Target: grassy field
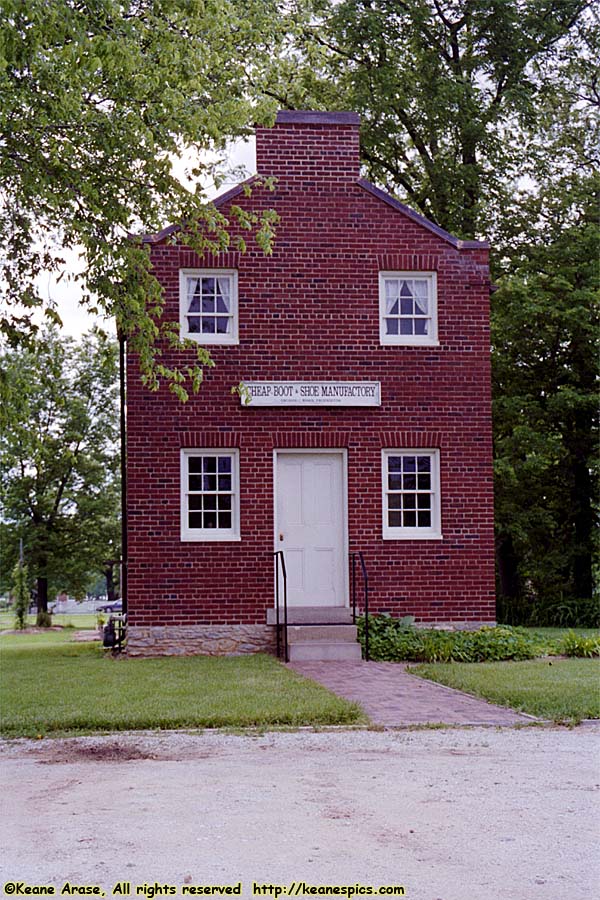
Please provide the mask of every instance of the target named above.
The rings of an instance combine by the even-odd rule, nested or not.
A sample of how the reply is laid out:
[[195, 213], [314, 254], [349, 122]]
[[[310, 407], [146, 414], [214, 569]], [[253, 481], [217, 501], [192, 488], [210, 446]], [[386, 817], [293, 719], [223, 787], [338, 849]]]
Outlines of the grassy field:
[[[81, 614], [57, 614], [52, 616], [52, 624], [56, 626], [71, 627], [80, 630], [92, 629], [97, 627], [97, 616], [93, 613], [88, 614], [86, 613]], [[0, 630], [14, 629], [14, 623], [15, 619], [14, 614], [10, 611], [2, 611], [0, 614]], [[27, 618], [28, 625], [35, 626], [36, 620], [36, 615], [29, 615]], [[108, 614], [101, 614], [106, 622]]]
[[331, 725], [350, 724], [366, 721], [359, 707], [332, 694], [320, 686], [284, 668], [273, 658], [265, 655], [228, 658], [197, 657], [152, 659], [128, 659], [104, 655], [98, 644], [68, 643], [71, 635], [67, 630], [40, 635], [5, 636], [0, 639], [0, 662], [2, 673], [0, 688], [0, 731], [5, 736], [52, 736], [132, 729], [219, 727]]
[[494, 703], [558, 722], [576, 723], [585, 718], [600, 718], [600, 659], [537, 659], [517, 662], [427, 664], [411, 667], [411, 672], [421, 676], [484, 698]]

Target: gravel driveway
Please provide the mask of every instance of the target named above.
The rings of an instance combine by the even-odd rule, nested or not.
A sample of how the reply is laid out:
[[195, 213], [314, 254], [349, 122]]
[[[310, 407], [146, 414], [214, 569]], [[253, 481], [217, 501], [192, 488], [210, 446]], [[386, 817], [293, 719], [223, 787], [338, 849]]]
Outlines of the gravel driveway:
[[276, 733], [255, 736], [212, 733], [131, 734], [66, 740], [16, 741], [1, 743], [1, 881], [57, 886], [57, 896], [65, 883], [101, 886], [109, 897], [118, 882], [129, 882], [132, 896], [152, 896], [156, 884], [174, 886], [179, 897], [183, 886], [242, 884], [242, 897], [252, 897], [253, 883], [281, 885], [304, 881], [308, 885], [398, 885], [411, 900], [585, 900], [600, 895], [599, 724], [576, 728], [458, 729], [389, 732], [355, 731]]

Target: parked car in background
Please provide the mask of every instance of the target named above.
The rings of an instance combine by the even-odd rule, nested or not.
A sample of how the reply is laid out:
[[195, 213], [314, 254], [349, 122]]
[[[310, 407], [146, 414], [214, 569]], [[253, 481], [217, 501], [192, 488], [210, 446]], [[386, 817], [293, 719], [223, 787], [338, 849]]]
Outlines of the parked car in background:
[[96, 612], [122, 612], [122, 600], [118, 598], [118, 600], [107, 603], [102, 604], [96, 607]]

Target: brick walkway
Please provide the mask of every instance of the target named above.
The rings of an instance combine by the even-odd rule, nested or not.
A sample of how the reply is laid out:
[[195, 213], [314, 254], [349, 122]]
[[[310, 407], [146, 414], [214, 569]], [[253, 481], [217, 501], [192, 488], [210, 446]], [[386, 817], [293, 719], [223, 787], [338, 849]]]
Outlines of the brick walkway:
[[403, 663], [363, 662], [302, 662], [290, 664], [290, 668], [302, 675], [318, 682], [340, 696], [359, 703], [373, 723], [384, 726], [404, 726], [440, 723], [451, 725], [490, 725], [507, 726], [530, 723], [536, 719], [473, 697], [452, 688], [426, 681], [407, 672]]

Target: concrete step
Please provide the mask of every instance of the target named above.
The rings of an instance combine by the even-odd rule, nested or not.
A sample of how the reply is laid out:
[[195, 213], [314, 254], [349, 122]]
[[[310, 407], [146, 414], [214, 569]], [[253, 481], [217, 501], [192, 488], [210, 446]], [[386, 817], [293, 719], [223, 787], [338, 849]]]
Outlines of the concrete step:
[[[292, 607], [288, 606], [288, 625], [295, 624], [309, 624], [313, 625], [320, 624], [352, 624], [352, 610], [347, 607]], [[276, 623], [276, 609], [267, 609], [267, 624], [272, 625]], [[283, 623], [283, 607], [280, 607], [280, 622]]]
[[324, 643], [345, 642], [355, 643], [357, 639], [357, 627], [354, 625], [323, 624], [325, 625], [288, 625], [288, 643], [308, 642], [319, 641]]
[[362, 657], [360, 644], [348, 642], [332, 642], [328, 643], [313, 641], [305, 641], [307, 642], [290, 643], [288, 647], [290, 662], [309, 661], [360, 661]]

